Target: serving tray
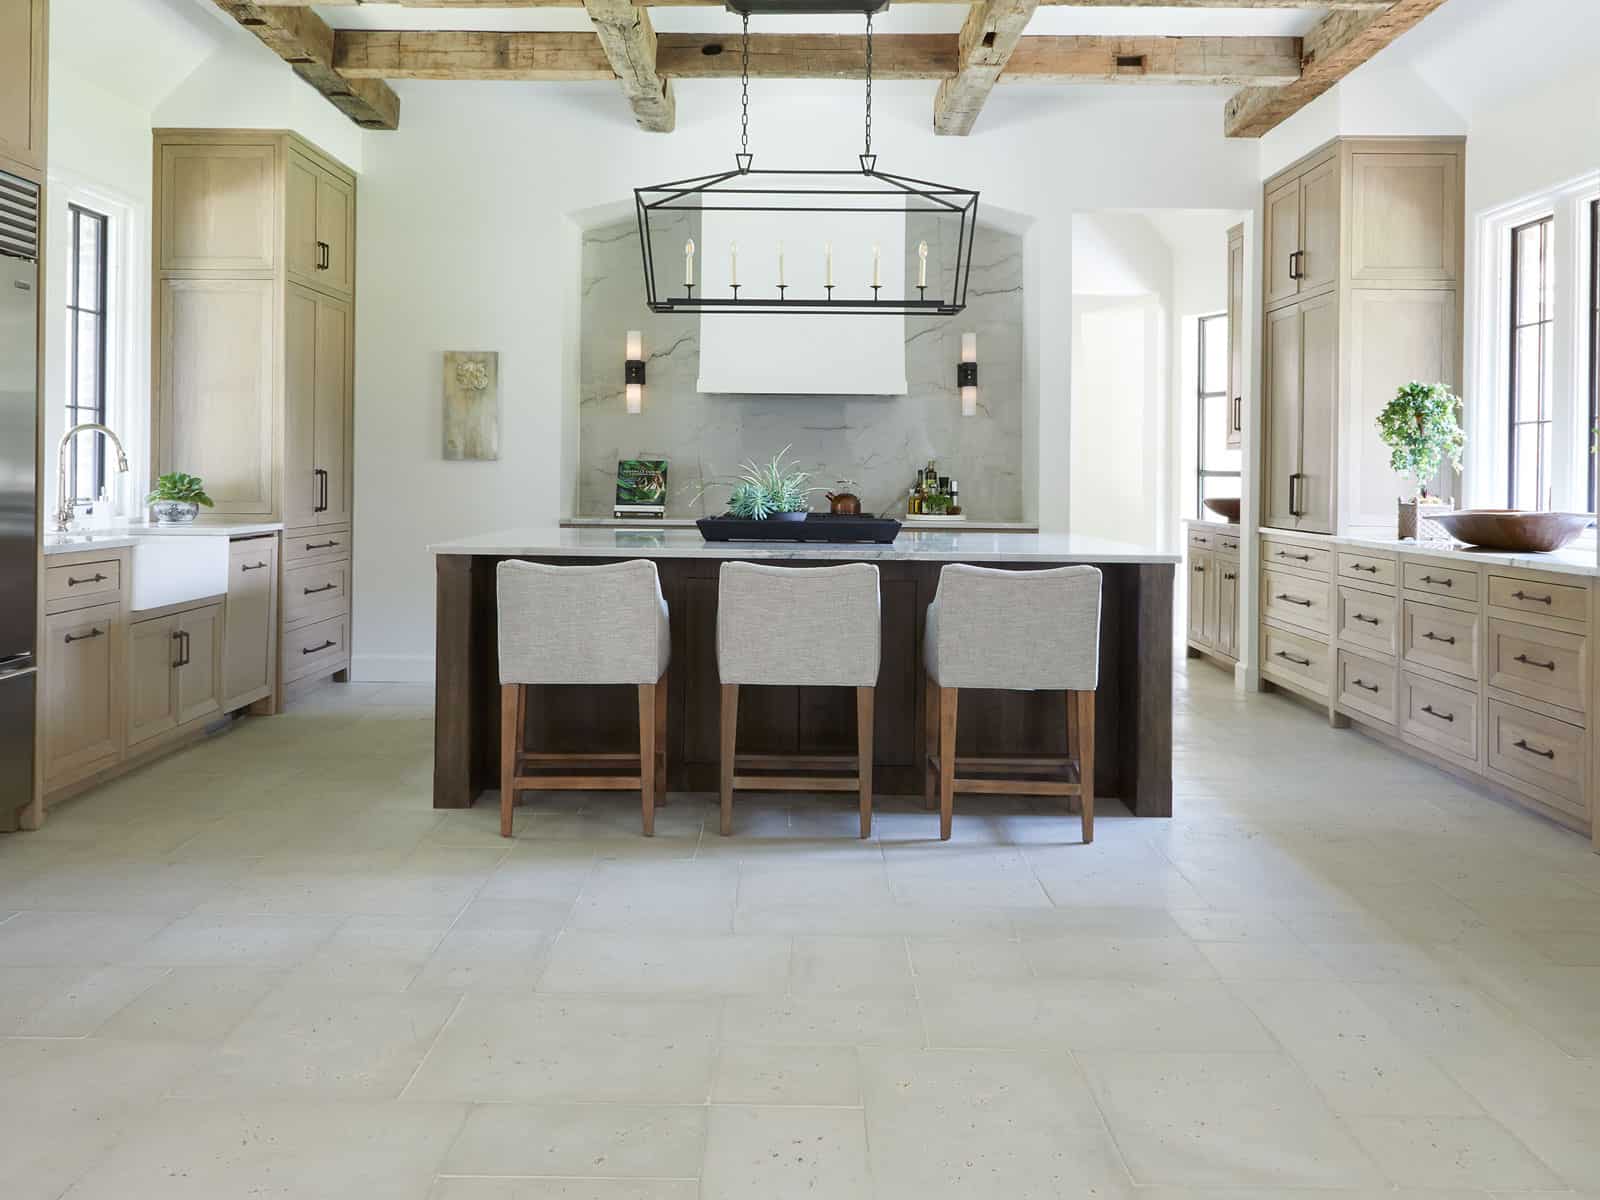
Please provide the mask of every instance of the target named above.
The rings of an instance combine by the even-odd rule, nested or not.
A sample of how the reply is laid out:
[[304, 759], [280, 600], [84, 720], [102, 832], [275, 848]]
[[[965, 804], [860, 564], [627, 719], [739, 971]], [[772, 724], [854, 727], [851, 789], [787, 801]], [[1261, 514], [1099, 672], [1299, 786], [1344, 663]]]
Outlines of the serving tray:
[[892, 518], [863, 515], [852, 516], [812, 513], [803, 520], [768, 519], [764, 520], [740, 518], [729, 515], [701, 518], [695, 523], [706, 541], [818, 542], [841, 543], [864, 542], [885, 544], [892, 543], [901, 529], [901, 523]]

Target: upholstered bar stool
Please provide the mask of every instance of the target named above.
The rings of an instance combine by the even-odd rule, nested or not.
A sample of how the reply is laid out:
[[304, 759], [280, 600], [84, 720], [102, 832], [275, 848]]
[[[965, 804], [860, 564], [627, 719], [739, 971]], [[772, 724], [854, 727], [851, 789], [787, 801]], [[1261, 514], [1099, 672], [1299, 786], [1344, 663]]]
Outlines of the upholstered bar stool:
[[[871, 836], [874, 695], [880, 662], [880, 612], [878, 568], [867, 563], [813, 568], [775, 567], [728, 561], [720, 569], [717, 628], [717, 652], [721, 685], [721, 834], [731, 834], [734, 790], [859, 791], [860, 837]], [[854, 687], [857, 694], [857, 755], [736, 755], [738, 706], [741, 685]], [[802, 775], [751, 774], [785, 770], [810, 772]]]
[[[927, 671], [925, 797], [930, 806], [938, 788], [941, 840], [951, 836], [955, 792], [1080, 796], [1083, 840], [1093, 841], [1095, 691], [1097, 687], [1102, 573], [1092, 566], [1012, 571], [957, 564], [944, 567], [924, 625], [924, 662]], [[956, 758], [958, 697], [961, 688], [1024, 691], [1059, 690], [1067, 693], [1067, 755], [1035, 758]]]
[[[654, 563], [642, 559], [612, 564], [572, 567], [506, 560], [497, 567], [499, 673], [501, 682], [501, 835], [511, 837], [516, 793], [529, 790], [640, 790], [644, 835], [653, 836], [655, 806], [665, 793], [667, 763], [665, 733], [670, 636], [668, 611]], [[529, 685], [617, 685], [637, 685], [640, 751], [637, 755], [613, 753], [587, 754], [534, 752], [526, 748], [527, 700]], [[573, 774], [581, 769], [635, 768], [631, 774]]]

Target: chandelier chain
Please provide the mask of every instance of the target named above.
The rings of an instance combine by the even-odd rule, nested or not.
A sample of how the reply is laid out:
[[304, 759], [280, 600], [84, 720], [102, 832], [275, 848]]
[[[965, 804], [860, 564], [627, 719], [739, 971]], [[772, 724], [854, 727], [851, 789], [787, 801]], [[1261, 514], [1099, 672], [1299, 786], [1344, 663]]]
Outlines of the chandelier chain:
[[743, 16], [743, 29], [741, 67], [741, 153], [748, 155], [749, 93], [749, 16], [746, 12]]
[[873, 15], [869, 12], [866, 17], [866, 61], [865, 84], [865, 142], [864, 155], [870, 159], [872, 150], [873, 40]]

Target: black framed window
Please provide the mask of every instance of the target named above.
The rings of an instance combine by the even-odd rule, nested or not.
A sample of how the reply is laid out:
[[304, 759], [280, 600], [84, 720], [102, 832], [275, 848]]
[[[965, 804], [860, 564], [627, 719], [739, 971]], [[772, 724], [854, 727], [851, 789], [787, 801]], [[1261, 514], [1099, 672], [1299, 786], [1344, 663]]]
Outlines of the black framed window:
[[1600, 437], [1600, 199], [1595, 199], [1590, 205], [1589, 324], [1589, 428], [1591, 450], [1589, 461], [1589, 512], [1600, 511], [1600, 455], [1593, 452]]
[[[69, 256], [66, 411], [66, 427], [86, 422], [106, 424], [108, 231], [108, 217], [73, 203], [68, 209]], [[82, 436], [76, 439], [67, 482], [72, 502], [93, 502], [105, 484], [105, 438], [98, 436]]]
[[1550, 506], [1550, 470], [1553, 460], [1553, 386], [1555, 309], [1552, 271], [1554, 216], [1546, 216], [1511, 230], [1510, 283], [1509, 506], [1540, 511]]
[[1208, 498], [1235, 498], [1240, 495], [1241, 451], [1227, 447], [1232, 405], [1228, 391], [1229, 329], [1227, 314], [1223, 313], [1199, 317], [1198, 322], [1196, 514], [1204, 516], [1203, 501]]

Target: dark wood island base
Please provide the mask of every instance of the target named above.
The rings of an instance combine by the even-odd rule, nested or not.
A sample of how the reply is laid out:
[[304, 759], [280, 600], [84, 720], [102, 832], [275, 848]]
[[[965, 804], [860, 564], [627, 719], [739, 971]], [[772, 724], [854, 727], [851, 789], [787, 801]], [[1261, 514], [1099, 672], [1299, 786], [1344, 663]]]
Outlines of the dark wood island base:
[[[719, 558], [745, 558], [733, 548], [717, 557], [654, 555], [646, 542], [633, 553], [620, 545], [610, 556], [437, 551], [437, 633], [434, 808], [463, 808], [498, 785], [500, 728], [495, 569], [507, 557], [571, 566], [642, 557], [655, 559], [671, 615], [672, 646], [666, 739], [671, 790], [711, 792], [718, 790], [720, 684], [715, 653]], [[1095, 781], [1098, 796], [1119, 799], [1139, 817], [1168, 817], [1172, 812], [1173, 562], [1104, 562], [1075, 558], [1099, 566], [1104, 574]], [[874, 561], [881, 571], [882, 655], [874, 728], [875, 789], [880, 795], [921, 795], [925, 680], [921, 660], [924, 614], [935, 593], [943, 561], [881, 557], [867, 548], [853, 559], [841, 545], [821, 554], [750, 555], [752, 559], [798, 569], [844, 561]], [[743, 688], [739, 726], [741, 754], [853, 754], [856, 740], [856, 699], [852, 689], [774, 687]], [[638, 752], [638, 718], [635, 688], [598, 686], [532, 688], [526, 713], [528, 744], [542, 750], [593, 753]], [[964, 756], [1031, 756], [1065, 754], [1067, 722], [1064, 693], [995, 692], [963, 693], [958, 753]], [[1008, 569], [1038, 569], [1067, 563], [974, 556], [959, 560]]]

